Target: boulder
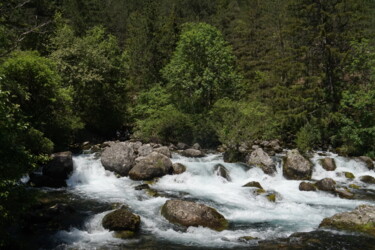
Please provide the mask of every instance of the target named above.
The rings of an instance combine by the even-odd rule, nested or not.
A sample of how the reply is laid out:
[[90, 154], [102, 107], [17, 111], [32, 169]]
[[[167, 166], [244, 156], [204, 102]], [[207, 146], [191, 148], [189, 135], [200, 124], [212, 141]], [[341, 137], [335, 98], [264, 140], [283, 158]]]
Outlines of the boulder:
[[190, 226], [201, 226], [210, 228], [214, 230], [221, 231], [228, 227], [228, 223], [224, 216], [222, 215], [214, 209], [205, 205], [189, 201], [177, 200], [168, 200], [163, 206], [161, 210], [161, 214], [171, 223], [189, 227]]
[[325, 219], [320, 223], [319, 227], [325, 228], [329, 228], [349, 231], [366, 233], [375, 236], [375, 206], [367, 205], [359, 205], [354, 211], [348, 212], [339, 213], [331, 217]]
[[248, 161], [248, 164], [253, 165], [260, 167], [263, 171], [265, 173], [269, 175], [274, 175], [276, 171], [276, 166], [270, 156], [265, 152], [264, 152], [262, 148], [257, 148], [259, 149], [254, 150], [251, 154]]
[[156, 152], [152, 152], [152, 153], [140, 160], [129, 172], [129, 177], [134, 180], [150, 180], [156, 177], [160, 177], [172, 173], [172, 163], [170, 159], [164, 155]]
[[312, 171], [312, 164], [306, 159], [301, 155], [297, 149], [293, 149], [295, 150], [290, 150], [288, 151], [286, 156], [284, 159], [283, 170], [283, 174], [286, 179], [299, 180], [307, 180], [311, 179]]
[[299, 186], [299, 190], [302, 191], [316, 191], [316, 188], [314, 184], [307, 182], [301, 182]]
[[268, 146], [275, 152], [278, 153], [282, 152], [282, 146], [281, 148], [279, 140], [275, 139], [275, 140], [270, 141]]
[[112, 171], [122, 176], [127, 176], [130, 170], [134, 166], [136, 155], [134, 149], [130, 145], [123, 142], [117, 142], [108, 147], [106, 147], [101, 156], [101, 162], [103, 166], [106, 170]]
[[200, 144], [196, 143], [192, 145], [192, 148], [197, 150], [201, 150], [201, 148]]
[[230, 174], [229, 176], [229, 172], [222, 164], [218, 164], [214, 166], [214, 171], [216, 174], [217, 175], [227, 180], [227, 181], [231, 181]]
[[56, 179], [64, 180], [67, 179], [73, 170], [73, 166], [72, 153], [69, 151], [65, 152], [61, 152], [52, 154], [51, 157], [52, 159], [42, 168], [43, 175]]
[[106, 229], [107, 229], [111, 231], [133, 231], [133, 232], [138, 230], [140, 226], [140, 218], [139, 216], [134, 214], [128, 210], [124, 208], [120, 208], [122, 209], [119, 209], [109, 213], [109, 214], [105, 215], [102, 221], [102, 226]]
[[321, 159], [321, 164], [323, 168], [327, 171], [334, 171], [336, 169], [336, 165], [334, 160], [335, 159], [331, 158], [325, 157], [327, 158]]
[[259, 182], [255, 181], [251, 181], [241, 187], [254, 187], [259, 189], [263, 189], [263, 188]]
[[184, 150], [188, 148], [188, 145], [184, 143], [180, 142], [178, 143], [177, 144], [177, 149], [182, 150]]
[[146, 156], [152, 153], [153, 151], [153, 147], [149, 144], [146, 144], [142, 145], [142, 146], [138, 148], [138, 155], [139, 157], [144, 156]]
[[351, 199], [355, 198], [354, 197], [354, 194], [345, 189], [341, 188], [340, 189], [336, 189], [335, 191], [337, 195], [339, 195], [340, 198]]
[[348, 179], [354, 179], [355, 177], [353, 173], [349, 172], [344, 172], [345, 177]]
[[173, 170], [173, 174], [181, 174], [185, 172], [186, 171], [186, 167], [182, 164], [180, 163], [176, 163], [172, 165]]
[[168, 147], [164, 146], [156, 148], [152, 151], [159, 153], [160, 153], [170, 158], [171, 158], [171, 153]]
[[369, 170], [373, 170], [374, 168], [374, 164], [371, 158], [366, 156], [361, 156], [357, 158], [359, 159], [357, 160], [359, 160], [365, 164]]
[[371, 176], [367, 175], [363, 176], [361, 176], [360, 179], [362, 182], [370, 184], [375, 184], [375, 178]]
[[205, 156], [201, 151], [196, 149], [190, 148], [191, 149], [187, 149], [181, 152], [182, 155], [186, 157], [192, 157], [196, 158], [199, 157], [203, 157]]
[[333, 179], [329, 178], [325, 178], [320, 180], [315, 184], [318, 189], [322, 191], [329, 191], [327, 192], [335, 191], [336, 186], [336, 182]]

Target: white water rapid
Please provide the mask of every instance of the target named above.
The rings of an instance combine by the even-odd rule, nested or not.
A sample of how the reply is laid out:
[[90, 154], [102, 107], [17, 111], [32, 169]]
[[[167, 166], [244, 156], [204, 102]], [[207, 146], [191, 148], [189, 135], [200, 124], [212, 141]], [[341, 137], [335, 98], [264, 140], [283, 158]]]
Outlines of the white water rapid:
[[[332, 194], [320, 191], [314, 192], [301, 192], [298, 187], [300, 182], [287, 180], [282, 176], [282, 166], [277, 165], [277, 174], [273, 177], [265, 174], [258, 168], [249, 169], [237, 164], [224, 163], [220, 155], [209, 155], [203, 158], [188, 158], [175, 154], [172, 161], [184, 164], [188, 169], [185, 173], [178, 175], [166, 175], [150, 186], [162, 196], [156, 197], [150, 196], [146, 190], [137, 191], [133, 188], [144, 182], [131, 180], [127, 177], [117, 178], [113, 173], [105, 171], [99, 160], [92, 155], [81, 155], [74, 158], [75, 171], [68, 181], [68, 191], [84, 198], [94, 199], [106, 203], [115, 203], [126, 204], [132, 212], [141, 216], [141, 235], [146, 235], [156, 241], [188, 246], [217, 248], [246, 246], [246, 243], [239, 242], [238, 238], [244, 236], [250, 236], [262, 239], [272, 239], [280, 237], [286, 237], [295, 232], [306, 232], [315, 230], [323, 219], [339, 212], [351, 210], [361, 204], [374, 204], [373, 201], [342, 199]], [[230, 223], [229, 229], [219, 232], [200, 227], [191, 227], [186, 230], [171, 224], [160, 215], [160, 207], [169, 199], [172, 197], [197, 201], [217, 209]], [[90, 249], [104, 246], [110, 248], [118, 246], [136, 245], [142, 239], [123, 240], [115, 238], [112, 233], [101, 226], [101, 220], [109, 211], [91, 216], [81, 228], [72, 228], [67, 231], [60, 231], [54, 236], [68, 248]], [[312, 179], [318, 180], [327, 177], [333, 178], [338, 183], [355, 184], [374, 190], [375, 186], [362, 183], [357, 178], [363, 175], [370, 175], [375, 177], [375, 172], [369, 170], [359, 162], [328, 153], [329, 157], [334, 157], [338, 169], [330, 172], [324, 170], [319, 163], [319, 159], [324, 158], [316, 153], [311, 160], [315, 163]], [[271, 202], [263, 195], [254, 195], [254, 188], [241, 187], [249, 181], [259, 181], [265, 190], [278, 192], [276, 202]], [[228, 169], [231, 181], [228, 181], [214, 173], [214, 166], [220, 163]], [[349, 182], [341, 173], [346, 171], [351, 172], [357, 177]]]

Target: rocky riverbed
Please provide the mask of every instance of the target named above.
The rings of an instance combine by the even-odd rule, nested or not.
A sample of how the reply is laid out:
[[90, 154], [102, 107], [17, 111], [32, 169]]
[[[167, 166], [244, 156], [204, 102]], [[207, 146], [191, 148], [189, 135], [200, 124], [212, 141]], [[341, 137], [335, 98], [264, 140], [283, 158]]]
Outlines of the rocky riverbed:
[[[225, 154], [201, 150], [198, 144], [189, 149], [185, 146], [171, 147], [133, 142], [109, 142], [104, 146], [73, 157], [73, 170], [60, 188], [42, 188], [43, 198], [37, 210], [29, 214], [32, 219], [26, 234], [31, 246], [53, 249], [107, 249], [167, 249], [268, 248], [283, 247], [298, 248], [367, 249], [375, 243], [374, 235], [375, 185], [372, 181], [375, 175], [371, 161], [357, 158], [345, 158], [329, 152], [316, 152], [309, 157], [302, 156], [297, 150], [280, 150], [275, 154], [268, 154], [266, 148], [257, 147], [250, 149], [242, 162], [229, 163]], [[60, 181], [67, 173], [45, 175], [45, 171], [38, 175], [39, 180], [47, 176]], [[69, 154], [57, 154], [57, 160], [62, 162], [63, 169], [71, 169], [64, 159]], [[49, 178], [45, 185], [52, 183]], [[43, 186], [43, 182], [39, 182], [37, 186]]]

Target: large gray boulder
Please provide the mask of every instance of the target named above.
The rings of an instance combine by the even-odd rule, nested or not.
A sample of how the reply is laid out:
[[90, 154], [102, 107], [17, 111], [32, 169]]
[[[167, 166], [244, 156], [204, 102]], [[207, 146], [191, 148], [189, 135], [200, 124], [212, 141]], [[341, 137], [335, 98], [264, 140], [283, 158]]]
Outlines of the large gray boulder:
[[61, 152], [52, 154], [51, 157], [52, 159], [42, 168], [43, 175], [56, 179], [64, 180], [67, 179], [73, 170], [73, 167], [72, 152], [68, 151], [66, 152]]
[[333, 158], [329, 158], [327, 157], [323, 159], [321, 159], [321, 164], [323, 168], [327, 171], [334, 171], [336, 168], [336, 164]]
[[210, 228], [214, 230], [221, 231], [228, 227], [228, 223], [224, 216], [222, 215], [214, 209], [205, 205], [189, 201], [177, 200], [168, 200], [163, 206], [161, 210], [161, 214], [169, 221], [174, 224], [190, 227], [188, 226], [201, 226]]
[[171, 158], [171, 153], [168, 147], [165, 146], [161, 146], [161, 147], [156, 148], [152, 151], [160, 153], [170, 158]]
[[228, 170], [221, 164], [218, 164], [214, 166], [214, 173], [216, 173], [216, 175], [221, 177], [227, 180], [227, 181], [231, 181], [230, 175]]
[[359, 205], [354, 211], [348, 212], [339, 213], [331, 217], [324, 219], [321, 223], [319, 227], [350, 231], [366, 233], [375, 236], [375, 206], [367, 205]]
[[136, 231], [139, 229], [140, 223], [140, 216], [134, 214], [128, 210], [124, 208], [123, 208], [116, 210], [105, 215], [102, 221], [102, 224], [105, 229], [107, 229], [111, 231]]
[[265, 152], [264, 152], [262, 148], [256, 148], [251, 154], [249, 158], [248, 163], [250, 165], [254, 165], [261, 168], [263, 171], [265, 173], [269, 175], [274, 175], [276, 171], [276, 166], [270, 156]]
[[152, 153], [153, 151], [153, 147], [149, 144], [146, 144], [142, 145], [142, 146], [138, 148], [138, 156], [146, 156]]
[[136, 156], [135, 152], [132, 146], [126, 143], [122, 142], [117, 142], [106, 148], [103, 152], [101, 156], [101, 162], [105, 169], [111, 171], [115, 172], [122, 176], [127, 176], [129, 172], [134, 165]]
[[205, 156], [203, 152], [199, 150], [191, 148], [189, 149], [184, 150], [180, 153], [184, 156], [187, 157], [193, 157], [195, 158], [199, 157], [203, 157]]
[[172, 173], [173, 169], [171, 160], [166, 156], [162, 154], [156, 152], [152, 152], [152, 153], [141, 159], [139, 161], [129, 172], [129, 177], [134, 180], [150, 180], [156, 177], [160, 177]]
[[185, 172], [186, 170], [186, 166], [180, 163], [174, 163], [172, 166], [173, 170], [173, 174], [181, 174]]
[[306, 159], [301, 155], [297, 149], [293, 149], [295, 150], [290, 150], [288, 151], [286, 156], [284, 159], [283, 170], [283, 174], [285, 178], [293, 180], [307, 180], [311, 179], [312, 171], [312, 164]]

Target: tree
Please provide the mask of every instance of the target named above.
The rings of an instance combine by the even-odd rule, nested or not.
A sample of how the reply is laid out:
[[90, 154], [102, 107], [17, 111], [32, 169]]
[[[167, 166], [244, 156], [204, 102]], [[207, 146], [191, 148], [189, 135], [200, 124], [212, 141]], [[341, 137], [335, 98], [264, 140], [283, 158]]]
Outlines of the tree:
[[0, 66], [0, 74], [2, 78], [1, 85], [2, 89], [11, 92], [11, 102], [19, 106], [21, 111], [25, 118], [32, 128], [42, 133], [55, 144], [56, 149], [66, 146], [70, 141], [73, 131], [80, 127], [80, 122], [73, 112], [72, 105], [71, 93], [69, 88], [63, 88], [61, 79], [57, 72], [55, 65], [51, 60], [40, 56], [35, 52], [16, 52]]
[[208, 110], [213, 105], [215, 101], [223, 97], [234, 95], [239, 79], [234, 68], [234, 57], [232, 54], [231, 48], [224, 39], [220, 31], [208, 24], [204, 23], [188, 23], [183, 26], [182, 32], [175, 51], [170, 62], [162, 71], [163, 76], [167, 83], [167, 87], [172, 95], [172, 99], [179, 109], [185, 112], [192, 113], [201, 113]]
[[86, 35], [82, 37], [76, 37], [71, 27], [57, 18], [57, 30], [55, 35], [52, 39], [53, 50], [50, 56], [57, 64], [65, 84], [73, 89], [73, 103], [80, 117], [89, 131], [105, 135], [113, 134], [115, 130], [120, 128], [126, 120], [127, 108], [127, 83], [126, 72], [127, 74], [126, 54], [121, 53], [115, 37], [107, 34], [104, 28], [100, 27], [95, 27], [87, 31]]

